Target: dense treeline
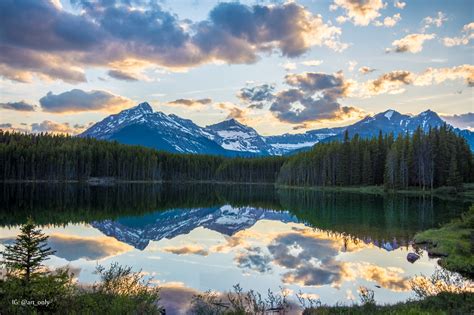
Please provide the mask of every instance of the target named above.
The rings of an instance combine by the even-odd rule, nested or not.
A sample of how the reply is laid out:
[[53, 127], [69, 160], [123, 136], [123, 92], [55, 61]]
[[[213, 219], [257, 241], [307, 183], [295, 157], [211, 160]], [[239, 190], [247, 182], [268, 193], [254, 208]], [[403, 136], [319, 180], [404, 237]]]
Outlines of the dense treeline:
[[461, 187], [463, 182], [472, 182], [474, 178], [474, 167], [473, 156], [465, 139], [459, 136], [450, 128], [445, 125], [438, 129], [432, 129], [425, 134], [419, 127], [412, 136], [400, 134], [395, 139], [392, 134], [383, 136], [381, 132], [378, 137], [370, 139], [362, 139], [356, 134], [351, 140], [346, 132], [343, 142], [322, 143], [315, 146], [311, 151], [302, 153], [289, 158], [280, 171], [278, 178], [279, 183], [288, 185], [317, 186], [384, 185], [390, 189], [405, 189], [412, 185], [426, 190], [442, 186]]
[[176, 154], [161, 152], [152, 149], [136, 146], [132, 146], [89, 138], [84, 138], [46, 134], [25, 134], [5, 132], [0, 130], [0, 179], [7, 180], [74, 180], [83, 181], [94, 177], [103, 178], [113, 178], [125, 181], [197, 180], [204, 181], [213, 180], [243, 182], [275, 182], [277, 174], [285, 159], [280, 157], [274, 157], [247, 159], [238, 158], [230, 159], [216, 156]]
[[444, 186], [462, 187], [462, 182], [474, 182], [474, 163], [472, 153], [464, 138], [460, 137], [450, 128], [446, 126], [425, 133], [419, 128], [411, 135], [383, 135], [370, 139], [363, 139], [355, 134], [351, 139], [346, 131], [344, 141], [318, 144], [310, 151], [300, 153], [290, 157], [230, 158], [207, 155], [173, 154], [137, 146], [131, 146], [97, 139], [45, 134], [20, 134], [0, 131], [0, 180], [72, 180], [83, 181], [92, 178], [112, 178], [125, 181], [215, 181], [267, 183], [306, 186], [384, 185], [390, 189], [405, 189], [412, 186], [428, 189]]

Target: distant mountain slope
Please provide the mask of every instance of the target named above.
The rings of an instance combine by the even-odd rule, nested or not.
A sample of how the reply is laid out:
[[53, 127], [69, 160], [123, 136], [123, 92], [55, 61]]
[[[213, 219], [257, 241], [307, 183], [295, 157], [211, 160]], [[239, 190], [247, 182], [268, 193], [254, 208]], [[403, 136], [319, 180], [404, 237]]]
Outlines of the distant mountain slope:
[[[394, 110], [389, 110], [372, 116], [368, 116], [360, 121], [341, 129], [343, 130], [339, 134], [323, 139], [322, 141], [327, 142], [344, 139], [343, 138], [344, 131], [347, 130], [350, 137], [356, 134], [364, 138], [376, 137], [381, 130], [383, 134], [393, 133], [395, 135], [408, 133], [411, 134], [420, 126], [424, 132], [428, 132], [430, 128], [437, 128], [445, 124], [445, 120], [444, 122], [435, 111], [428, 110], [414, 116], [404, 115]], [[472, 150], [474, 150], [474, 133], [468, 130], [462, 130], [455, 128], [454, 130], [466, 139]]]
[[[311, 148], [315, 144], [322, 141], [326, 142], [336, 140], [341, 140], [346, 129], [352, 137], [355, 133], [365, 138], [377, 136], [380, 130], [385, 134], [411, 133], [420, 125], [424, 131], [441, 126], [445, 123], [435, 112], [428, 110], [415, 116], [404, 115], [394, 110], [389, 110], [372, 116], [368, 116], [360, 121], [345, 127], [316, 129], [299, 134], [287, 134], [272, 136], [262, 136], [254, 129], [241, 123], [234, 119], [230, 119], [204, 128], [197, 125], [191, 120], [182, 118], [176, 115], [167, 115], [161, 112], [154, 112], [150, 105], [145, 102], [136, 106], [107, 117], [94, 125], [79, 136], [118, 141], [126, 144], [141, 145], [169, 152], [199, 154], [209, 154], [227, 156], [240, 156], [244, 157], [257, 156], [285, 155]], [[466, 139], [473, 151], [474, 149], [474, 133], [468, 130], [454, 129]]]
[[183, 119], [173, 115], [167, 115], [161, 112], [154, 112], [148, 103], [142, 103], [137, 106], [123, 111], [115, 115], [112, 115], [97, 123], [80, 135], [84, 137], [92, 137], [100, 139], [115, 140], [122, 143], [146, 146], [170, 152], [227, 155], [230, 153], [215, 142], [209, 139], [209, 135], [200, 127], [195, 124], [190, 120]]
[[284, 155], [289, 153], [311, 147], [315, 144], [326, 138], [340, 134], [346, 128], [343, 127], [339, 128], [327, 128], [308, 131], [304, 133], [300, 134], [286, 134], [275, 136], [270, 136], [266, 137], [267, 143], [272, 146], [275, 152], [280, 155]]
[[272, 146], [267, 143], [266, 138], [258, 134], [256, 130], [248, 126], [243, 125], [234, 119], [230, 119], [216, 124], [207, 126], [205, 129], [210, 135], [210, 139], [216, 142], [225, 149], [234, 151], [245, 152], [249, 152], [258, 155], [277, 155], [278, 153]]
[[164, 238], [171, 239], [180, 235], [187, 234], [198, 227], [203, 227], [230, 236], [239, 231], [247, 229], [260, 220], [273, 220], [283, 222], [298, 222], [297, 218], [286, 211], [274, 211], [251, 207], [233, 207], [226, 205], [220, 207], [206, 208], [180, 209], [170, 210], [163, 212], [157, 212], [141, 217], [120, 219], [116, 221], [107, 220], [90, 224], [106, 235], [113, 237], [134, 247], [141, 250], [145, 249], [148, 245], [150, 241], [158, 241]]

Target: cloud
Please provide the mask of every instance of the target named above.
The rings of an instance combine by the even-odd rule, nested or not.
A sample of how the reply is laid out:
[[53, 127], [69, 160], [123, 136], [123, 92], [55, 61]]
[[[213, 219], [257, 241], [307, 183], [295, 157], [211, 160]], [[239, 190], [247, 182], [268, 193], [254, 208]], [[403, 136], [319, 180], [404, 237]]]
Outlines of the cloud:
[[366, 26], [381, 15], [379, 11], [385, 7], [385, 6], [382, 0], [334, 0], [334, 4], [330, 6], [330, 10], [335, 10], [338, 8], [345, 10], [346, 15], [338, 18], [338, 22], [342, 23], [349, 20], [355, 25]]
[[473, 112], [469, 112], [467, 113], [462, 114], [446, 115], [441, 115], [441, 118], [448, 122], [450, 124], [457, 128], [474, 130], [474, 114]]
[[358, 62], [354, 60], [352, 60], [348, 62], [348, 69], [350, 72], [354, 71], [355, 67], [357, 66]]
[[347, 81], [343, 78], [342, 73], [332, 74], [309, 72], [298, 74], [290, 74], [285, 77], [286, 84], [291, 88], [275, 93], [275, 98], [270, 107], [270, 111], [281, 121], [300, 125], [307, 122], [325, 120], [341, 120], [360, 115], [361, 111], [355, 107], [349, 106], [341, 106], [337, 100], [346, 96], [346, 91], [351, 83]]
[[237, 94], [237, 96], [242, 102], [248, 104], [249, 108], [254, 108], [261, 109], [267, 104], [274, 99], [274, 94], [275, 86], [270, 84], [256, 85], [258, 86], [246, 87], [242, 88]]
[[167, 247], [163, 248], [163, 251], [178, 255], [195, 255], [206, 256], [209, 254], [208, 251], [203, 248], [199, 246], [193, 245], [186, 245], [188, 246], [178, 247]]
[[436, 84], [439, 84], [448, 80], [457, 80], [462, 79], [470, 87], [474, 87], [474, 66], [472, 65], [465, 64], [459, 66], [448, 68], [449, 67], [441, 68], [428, 68], [424, 71], [417, 75], [413, 83], [418, 86], [424, 86]]
[[[395, 47], [393, 50], [394, 51], [399, 53], [408, 52], [413, 53], [417, 53], [422, 51], [424, 42], [433, 39], [437, 36], [434, 34], [421, 34], [413, 33], [415, 34], [410, 34], [401, 39], [393, 41], [391, 45]], [[391, 49], [387, 49], [387, 53], [388, 52], [392, 51]]]
[[444, 37], [442, 41], [443, 43], [446, 47], [450, 47], [462, 45], [467, 45], [473, 38], [474, 40], [474, 22], [471, 22], [471, 23], [464, 25], [463, 30], [462, 28], [461, 36], [457, 37]]
[[234, 107], [229, 109], [229, 113], [226, 119], [235, 119], [244, 121], [245, 119], [245, 111], [236, 107]]
[[39, 101], [43, 110], [47, 112], [61, 113], [72, 112], [97, 111], [105, 111], [109, 112], [124, 108], [131, 105], [133, 102], [126, 98], [112, 94], [106, 91], [97, 90], [93, 90], [89, 92], [78, 89], [73, 89], [73, 90], [61, 93], [56, 95], [49, 91], [46, 96], [42, 97]]
[[377, 26], [393, 27], [401, 20], [401, 16], [400, 13], [396, 13], [398, 14], [394, 14], [391, 18], [390, 16], [384, 18], [383, 22], [377, 21], [374, 22], [374, 25]]
[[208, 98], [203, 98], [205, 99], [196, 99], [198, 100], [190, 99], [178, 99], [167, 103], [167, 104], [172, 105], [183, 105], [189, 107], [200, 107], [204, 105], [207, 105], [212, 103], [212, 99]]
[[93, 123], [91, 122], [87, 124], [76, 124], [72, 125], [66, 122], [62, 123], [55, 122], [48, 120], [41, 121], [43, 122], [29, 124], [25, 123], [20, 123], [18, 127], [11, 123], [4, 123], [0, 125], [0, 128], [11, 131], [25, 133], [41, 133], [68, 134], [78, 134], [80, 133], [92, 125]]
[[17, 132], [24, 133], [28, 133], [32, 131], [26, 126], [28, 125], [23, 123], [19, 124], [22, 126], [18, 127], [11, 123], [0, 123], [0, 129], [4, 130], [3, 131]]
[[344, 80], [341, 74], [328, 74], [317, 72], [305, 72], [300, 74], [290, 74], [285, 76], [285, 80], [288, 85], [299, 88], [298, 92], [308, 92], [325, 91], [329, 91], [333, 94], [343, 94], [344, 86]]
[[36, 106], [34, 105], [29, 104], [24, 101], [20, 101], [18, 102], [14, 102], [0, 103], [0, 107], [1, 109], [5, 109], [19, 111], [35, 111]]
[[366, 74], [372, 73], [373, 72], [377, 70], [372, 68], [371, 68], [367, 66], [362, 66], [364, 67], [360, 67], [358, 70], [360, 73], [365, 75]]
[[[133, 9], [133, 1], [77, 0], [71, 1], [80, 14], [75, 15], [59, 8], [49, 1], [23, 0], [0, 0], [0, 17], [3, 27], [0, 60], [0, 75], [11, 80], [30, 82], [35, 75], [41, 79], [58, 79], [71, 83], [86, 82], [84, 69], [90, 67], [106, 67], [112, 69], [109, 75], [121, 79], [132, 79], [129, 74], [138, 67], [145, 68], [161, 67], [178, 70], [208, 63], [246, 64], [258, 61], [260, 54], [278, 52], [285, 57], [298, 57], [314, 46], [324, 46], [337, 51], [344, 50], [348, 45], [340, 42], [341, 29], [325, 22], [320, 15], [314, 14], [296, 3], [251, 6], [238, 3], [219, 3], [211, 11], [207, 19], [195, 22], [179, 19], [175, 14], [165, 11], [155, 2], [142, 3], [139, 9]], [[135, 61], [134, 65], [126, 65], [129, 60]], [[122, 63], [126, 67], [118, 67]]]
[[398, 8], [399, 9], [404, 9], [404, 8], [406, 5], [406, 3], [401, 1], [395, 1], [394, 3], [394, 7]]
[[365, 84], [365, 89], [367, 90], [369, 95], [375, 95], [382, 94], [386, 93], [395, 94], [399, 93], [404, 85], [408, 85], [414, 82], [414, 77], [413, 73], [406, 71], [391, 71], [393, 72], [386, 73], [374, 80], [370, 81]]
[[409, 291], [411, 288], [409, 278], [405, 277], [402, 277], [404, 270], [400, 268], [391, 267], [385, 268], [375, 265], [364, 262], [358, 263], [349, 262], [344, 265], [344, 270], [348, 273], [355, 273], [356, 276], [369, 281], [375, 282], [382, 287], [388, 289], [392, 291]]
[[416, 86], [426, 86], [440, 84], [449, 80], [463, 80], [470, 87], [474, 86], [474, 66], [467, 64], [449, 68], [428, 68], [419, 73], [414, 73], [410, 71], [400, 70], [392, 71], [381, 75], [376, 79], [360, 83], [356, 82], [352, 82], [348, 87], [345, 94], [350, 97], [360, 97], [364, 98], [382, 94], [398, 94], [404, 92], [404, 87], [411, 85]]
[[72, 127], [71, 127], [69, 123], [57, 123], [52, 121], [46, 120], [42, 121], [44, 122], [39, 123], [35, 123], [31, 124], [31, 131], [35, 133], [52, 133], [71, 134], [75, 133], [76, 130]]
[[324, 61], [320, 60], [314, 59], [316, 60], [310, 60], [302, 61], [301, 64], [307, 66], [318, 66], [322, 64], [323, 62]]
[[446, 16], [443, 12], [439, 11], [436, 17], [431, 17], [429, 16], [424, 18], [422, 22], [424, 24], [423, 29], [425, 30], [434, 25], [434, 26], [438, 27], [438, 28], [442, 26], [444, 22], [445, 22], [448, 20]]
[[290, 270], [283, 274], [282, 281], [285, 283], [312, 286], [329, 284], [338, 281], [341, 276], [341, 265], [333, 259], [338, 253], [336, 242], [326, 239], [320, 239], [296, 233], [290, 233], [277, 236], [268, 247], [269, 252], [273, 255], [273, 263]]
[[271, 257], [268, 255], [263, 253], [261, 247], [250, 247], [246, 249], [246, 252], [237, 254], [234, 259], [236, 262], [239, 268], [248, 269], [256, 271], [260, 273], [265, 273], [271, 271], [271, 265], [270, 267]]
[[14, 126], [10, 123], [0, 123], [0, 129], [9, 129], [13, 127]]
[[124, 243], [118, 241], [110, 237], [87, 237], [67, 235], [53, 234], [48, 239], [48, 244], [52, 249], [56, 251], [55, 256], [63, 258], [69, 261], [74, 261], [80, 259], [91, 260], [93, 261], [120, 254], [131, 250], [132, 247]]
[[197, 295], [203, 293], [194, 289], [186, 287], [180, 283], [174, 283], [167, 282], [163, 283], [159, 283], [160, 289], [160, 305], [162, 305], [164, 309], [166, 309], [168, 314], [187, 314], [191, 313], [193, 297]]
[[109, 76], [115, 79], [125, 81], [138, 81], [138, 78], [136, 77], [132, 74], [118, 70], [109, 70], [108, 73]]
[[283, 64], [281, 64], [279, 65], [285, 69], [285, 71], [290, 71], [295, 70], [297, 66], [296, 63], [291, 62], [287, 62]]

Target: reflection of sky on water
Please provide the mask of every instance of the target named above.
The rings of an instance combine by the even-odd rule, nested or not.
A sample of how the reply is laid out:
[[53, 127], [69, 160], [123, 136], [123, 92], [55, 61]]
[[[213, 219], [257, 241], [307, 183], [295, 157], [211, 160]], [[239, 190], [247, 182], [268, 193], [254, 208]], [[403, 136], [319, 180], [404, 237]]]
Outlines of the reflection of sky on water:
[[[168, 287], [163, 296], [173, 300], [171, 290], [178, 289], [192, 295], [193, 290], [211, 290], [223, 291], [231, 289], [234, 284], [240, 283], [244, 289], [252, 289], [265, 293], [269, 288], [278, 292], [280, 285], [295, 293], [301, 291], [319, 297], [323, 303], [334, 304], [338, 302], [347, 303], [357, 299], [357, 288], [362, 285], [374, 290], [378, 303], [392, 303], [412, 296], [408, 281], [412, 277], [420, 274], [431, 275], [437, 262], [424, 255], [412, 265], [405, 258], [411, 248], [403, 247], [389, 251], [369, 242], [359, 241], [328, 232], [314, 229], [288, 219], [282, 221], [273, 215], [262, 213], [260, 209], [245, 208], [248, 217], [240, 218], [242, 224], [235, 228], [235, 221], [228, 219], [240, 211], [226, 207], [223, 216], [212, 219], [206, 214], [207, 219], [189, 228], [190, 221], [173, 219], [179, 228], [188, 224], [181, 234], [173, 228], [174, 233], [168, 233], [169, 238], [161, 236], [151, 217], [140, 223], [123, 220], [132, 230], [128, 229], [127, 233], [139, 233], [135, 237], [142, 235], [155, 236], [150, 238], [143, 250], [124, 242], [127, 237], [118, 225], [110, 225], [106, 235], [116, 234], [121, 237], [106, 236], [93, 225], [68, 225], [64, 227], [45, 226], [44, 230], [50, 237], [50, 245], [58, 252], [48, 261], [48, 265], [57, 267], [67, 265], [79, 270], [78, 278], [80, 282], [89, 283], [97, 280], [93, 272], [98, 263], [104, 265], [117, 261], [121, 264], [130, 265], [154, 278], [154, 283]], [[17, 228], [9, 229], [0, 229], [0, 237], [5, 243], [19, 232]], [[249, 221], [249, 214], [259, 213], [253, 221]]]

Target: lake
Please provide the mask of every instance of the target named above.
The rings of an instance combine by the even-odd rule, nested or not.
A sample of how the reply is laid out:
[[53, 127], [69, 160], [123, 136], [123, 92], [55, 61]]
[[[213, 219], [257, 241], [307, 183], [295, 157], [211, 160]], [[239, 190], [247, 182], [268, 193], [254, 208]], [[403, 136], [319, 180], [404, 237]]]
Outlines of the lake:
[[422, 258], [413, 263], [406, 261], [407, 254], [416, 250], [409, 243], [416, 232], [439, 226], [468, 209], [469, 203], [456, 200], [444, 200], [427, 196], [373, 195], [352, 193], [312, 191], [299, 189], [276, 189], [270, 185], [153, 184], [121, 184], [109, 186], [95, 186], [75, 184], [0, 184], [0, 240], [3, 245], [12, 241], [27, 217], [31, 216], [50, 237], [49, 244], [56, 252], [47, 262], [47, 266], [56, 267], [68, 265], [81, 283], [92, 283], [97, 280], [94, 270], [98, 264], [106, 266], [113, 262], [131, 266], [152, 278], [152, 283], [163, 287], [162, 295], [165, 306], [175, 314], [184, 309], [193, 294], [207, 290], [228, 291], [236, 284], [264, 293], [269, 289], [276, 292], [283, 288], [290, 293], [290, 298], [300, 291], [327, 304], [358, 302], [358, 287], [364, 286], [375, 291], [377, 303], [392, 303], [414, 297], [408, 281], [416, 275], [431, 275], [437, 266], [437, 259], [431, 259], [424, 250], [417, 249]]

